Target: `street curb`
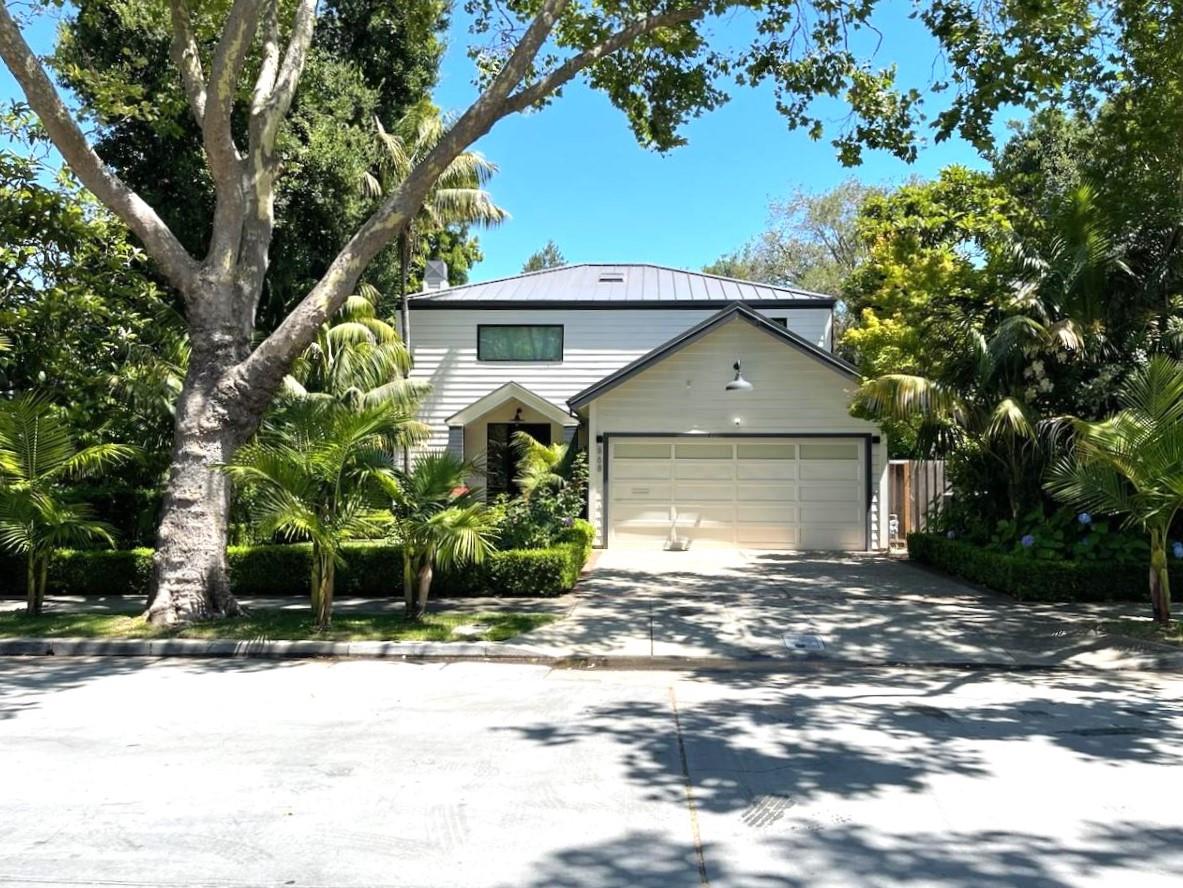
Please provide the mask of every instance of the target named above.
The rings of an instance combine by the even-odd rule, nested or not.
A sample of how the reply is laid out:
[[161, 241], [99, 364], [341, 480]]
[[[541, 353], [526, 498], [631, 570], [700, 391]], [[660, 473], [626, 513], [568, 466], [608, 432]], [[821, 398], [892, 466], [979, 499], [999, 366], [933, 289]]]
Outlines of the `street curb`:
[[583, 654], [553, 648], [497, 642], [432, 642], [192, 639], [138, 639], [24, 638], [0, 639], [0, 656], [47, 657], [114, 657], [252, 659], [399, 659], [448, 662], [470, 660], [541, 664], [561, 669], [602, 669], [608, 671], [644, 671], [741, 670], [763, 672], [839, 669], [918, 669], [1008, 672], [1082, 672], [1183, 671], [1183, 655], [1176, 653], [1122, 658], [1105, 662], [1084, 661], [1053, 663], [1017, 662], [1013, 660], [964, 660], [914, 661], [890, 659], [872, 660], [811, 654], [776, 657], [760, 654], [744, 657], [631, 656]]
[[0, 639], [0, 656], [60, 656], [240, 658], [281, 659], [333, 658], [497, 659], [532, 660], [539, 659], [556, 660], [554, 651], [496, 642], [426, 642], [196, 639], [133, 639], [29, 638]]

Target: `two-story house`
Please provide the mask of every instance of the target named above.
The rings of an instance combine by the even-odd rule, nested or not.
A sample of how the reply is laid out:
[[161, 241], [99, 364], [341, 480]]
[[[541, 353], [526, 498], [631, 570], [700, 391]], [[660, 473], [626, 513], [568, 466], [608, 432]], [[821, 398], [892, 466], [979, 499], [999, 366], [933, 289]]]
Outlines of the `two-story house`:
[[428, 445], [487, 462], [486, 488], [493, 494], [512, 490], [514, 454], [506, 444], [519, 428], [545, 443], [571, 439], [587, 449], [590, 474], [588, 513], [602, 546], [661, 549], [669, 546], [857, 550], [880, 548], [887, 539], [886, 488], [887, 444], [876, 425], [850, 416], [849, 403], [858, 378], [854, 368], [832, 353], [834, 298], [799, 290], [650, 265], [572, 265], [486, 282], [449, 288], [443, 263], [430, 263], [425, 291], [410, 300], [410, 338], [417, 377], [432, 383], [422, 416], [433, 432]]

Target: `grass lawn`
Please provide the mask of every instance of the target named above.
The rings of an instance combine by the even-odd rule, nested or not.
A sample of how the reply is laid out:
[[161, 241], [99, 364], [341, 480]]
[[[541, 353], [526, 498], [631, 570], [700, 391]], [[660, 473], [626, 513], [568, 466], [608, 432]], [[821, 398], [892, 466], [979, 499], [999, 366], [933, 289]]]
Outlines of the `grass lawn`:
[[1168, 625], [1164, 626], [1149, 619], [1123, 619], [1106, 622], [1101, 625], [1102, 630], [1109, 633], [1142, 640], [1183, 646], [1183, 621], [1175, 620]]
[[243, 617], [196, 624], [177, 630], [162, 630], [151, 626], [139, 616], [86, 613], [61, 613], [34, 617], [21, 613], [0, 613], [0, 637], [81, 638], [151, 638], [168, 637], [247, 640], [318, 640], [453, 641], [452, 629], [461, 625], [480, 623], [491, 627], [481, 638], [488, 641], [502, 641], [552, 622], [557, 618], [550, 614], [522, 613], [458, 613], [428, 614], [420, 621], [407, 621], [395, 614], [355, 614], [335, 616], [330, 630], [318, 631], [313, 627], [310, 615], [302, 611], [255, 610]]

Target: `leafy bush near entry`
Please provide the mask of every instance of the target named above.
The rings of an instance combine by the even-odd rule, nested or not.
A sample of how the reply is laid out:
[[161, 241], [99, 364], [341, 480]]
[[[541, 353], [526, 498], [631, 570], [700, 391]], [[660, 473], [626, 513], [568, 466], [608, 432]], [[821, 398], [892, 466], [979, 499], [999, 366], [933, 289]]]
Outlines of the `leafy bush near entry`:
[[[936, 535], [915, 533], [907, 536], [910, 559], [930, 565], [953, 575], [1025, 601], [1096, 601], [1119, 600], [1144, 601], [1147, 595], [1146, 569], [1144, 565], [1088, 560], [1045, 560], [997, 551], [960, 540]], [[1183, 567], [1175, 567], [1171, 573], [1171, 582], [1183, 589]]]
[[[589, 523], [578, 520], [549, 548], [495, 552], [485, 564], [438, 576], [437, 595], [467, 596], [548, 597], [565, 593], [574, 586], [591, 550], [593, 531]], [[51, 561], [47, 586], [50, 593], [92, 596], [118, 594], [146, 597], [151, 579], [153, 550], [143, 548], [119, 551], [59, 550]], [[241, 596], [304, 596], [311, 565], [311, 547], [305, 544], [230, 547], [227, 551], [233, 592]], [[402, 555], [398, 547], [384, 542], [350, 542], [343, 545], [344, 566], [337, 568], [337, 595], [375, 597], [397, 597], [401, 595]], [[24, 572], [18, 559], [0, 558], [0, 594], [19, 595], [24, 593]]]

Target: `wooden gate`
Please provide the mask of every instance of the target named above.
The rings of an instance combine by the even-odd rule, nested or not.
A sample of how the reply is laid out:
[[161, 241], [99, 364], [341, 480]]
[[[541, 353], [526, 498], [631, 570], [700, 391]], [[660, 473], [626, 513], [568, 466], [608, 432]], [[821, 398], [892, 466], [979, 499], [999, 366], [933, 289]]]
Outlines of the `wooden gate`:
[[944, 460], [890, 460], [889, 465], [889, 501], [891, 546], [903, 546], [908, 533], [926, 530], [931, 510], [942, 505], [949, 494], [945, 476]]

